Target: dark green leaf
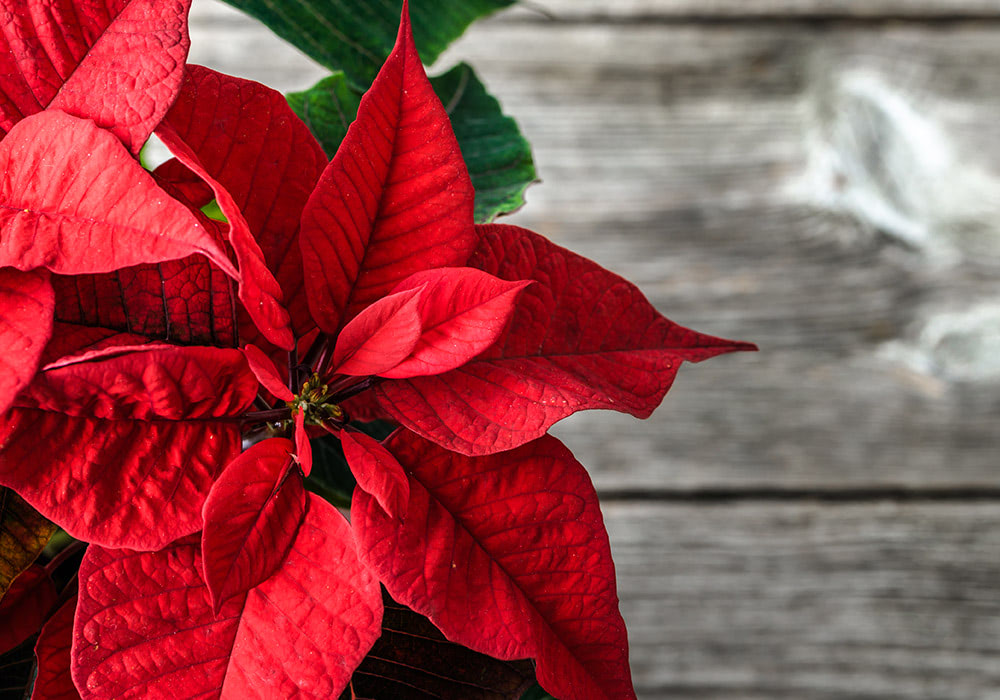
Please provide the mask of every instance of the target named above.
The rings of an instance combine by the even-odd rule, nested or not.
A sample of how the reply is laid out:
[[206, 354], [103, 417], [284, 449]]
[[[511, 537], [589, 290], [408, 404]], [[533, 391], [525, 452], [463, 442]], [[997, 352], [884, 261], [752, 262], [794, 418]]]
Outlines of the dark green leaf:
[[302, 92], [291, 93], [286, 96], [291, 108], [308, 127], [323, 148], [329, 158], [332, 158], [344, 137], [349, 126], [356, 119], [360, 98], [359, 93], [351, 89], [343, 72], [339, 71], [323, 79], [311, 88]]
[[343, 508], [349, 507], [356, 482], [345, 459], [338, 439], [330, 434], [311, 440], [313, 463], [311, 473], [305, 480], [306, 488], [323, 498], [336, 507]]
[[[361, 91], [368, 87], [393, 46], [399, 24], [402, 0], [392, 0], [376, 3], [369, 0], [299, 0], [277, 4], [270, 0], [227, 0], [230, 4], [260, 20], [280, 36], [320, 63], [334, 71], [343, 70], [350, 84]], [[511, 5], [517, 0], [410, 0], [410, 12], [415, 40], [422, 59], [428, 65], [476, 19]]]
[[[487, 223], [500, 214], [512, 212], [524, 204], [523, 192], [537, 178], [529, 144], [522, 136], [515, 121], [504, 115], [498, 102], [486, 90], [471, 67], [463, 63], [430, 81], [448, 112], [475, 190], [475, 219], [477, 223]], [[308, 90], [287, 95], [291, 107], [308, 126], [331, 159], [357, 112], [360, 96], [349, 85], [341, 72], [324, 79]]]
[[448, 641], [427, 618], [394, 601], [383, 591], [384, 610], [382, 635], [354, 673], [352, 684], [356, 696], [367, 698], [439, 698], [445, 700], [519, 700], [527, 687], [534, 682], [534, 668], [530, 661], [500, 661]]
[[32, 564], [57, 528], [55, 524], [48, 521], [11, 489], [0, 487], [0, 599], [5, 594], [13, 580]]
[[37, 636], [33, 636], [7, 652], [0, 655], [0, 700], [22, 700], [28, 695], [28, 691], [33, 681], [35, 660], [34, 647]]
[[524, 204], [523, 193], [537, 178], [529, 143], [523, 138], [514, 119], [504, 115], [497, 100], [489, 94], [471, 67], [463, 62], [442, 75], [431, 80], [435, 90], [448, 112], [475, 190], [475, 219], [477, 223], [487, 223], [500, 214], [515, 211]]
[[555, 700], [555, 698], [549, 694], [539, 685], [535, 683], [521, 696], [520, 700]]

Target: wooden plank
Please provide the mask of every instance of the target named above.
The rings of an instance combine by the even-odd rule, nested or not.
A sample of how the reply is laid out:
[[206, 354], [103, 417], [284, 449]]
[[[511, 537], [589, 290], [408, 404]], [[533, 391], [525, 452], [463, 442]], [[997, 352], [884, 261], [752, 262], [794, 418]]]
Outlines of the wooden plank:
[[[1000, 342], [991, 332], [1000, 296], [1000, 171], [1000, 28], [984, 25], [788, 27], [767, 25], [645, 26], [630, 24], [513, 23], [494, 19], [474, 26], [440, 64], [468, 58], [532, 141], [543, 184], [529, 190], [527, 208], [508, 220], [531, 227], [636, 281], [667, 316], [705, 332], [757, 341], [762, 353], [721, 358], [682, 371], [666, 403], [648, 423], [604, 412], [576, 416], [555, 430], [590, 468], [601, 490], [821, 489], [825, 490], [995, 488]], [[252, 24], [223, 8], [192, 26], [192, 59], [287, 89], [305, 87], [323, 72]]]
[[788, 700], [911, 700], [993, 698], [1000, 683], [1000, 588], [1000, 506], [994, 503], [840, 504], [754, 502], [665, 504], [605, 503], [605, 513], [617, 566], [622, 609], [630, 632], [632, 669], [640, 699], [674, 698]]
[[875, 19], [894, 18], [917, 19], [952, 18], [1000, 18], [1000, 7], [990, 0], [614, 0], [531, 0], [522, 7], [507, 11], [505, 19], [544, 19], [547, 14], [560, 20], [641, 22], [658, 21], [692, 21], [776, 19]]

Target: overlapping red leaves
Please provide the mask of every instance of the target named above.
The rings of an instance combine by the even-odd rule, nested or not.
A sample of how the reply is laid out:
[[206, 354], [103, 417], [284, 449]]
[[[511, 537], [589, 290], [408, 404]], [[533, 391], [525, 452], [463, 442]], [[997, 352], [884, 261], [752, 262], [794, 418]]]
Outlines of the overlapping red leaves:
[[[79, 601], [54, 609], [55, 593], [25, 584], [17, 590], [35, 619], [16, 628], [28, 636], [50, 615], [37, 647], [39, 668], [34, 697], [85, 697], [337, 698], [381, 632], [382, 583], [395, 600], [428, 617], [450, 640], [499, 659], [533, 659], [541, 686], [561, 699], [632, 697], [625, 626], [618, 609], [614, 569], [596, 495], [583, 467], [546, 430], [577, 409], [608, 408], [646, 417], [660, 403], [681, 363], [753, 347], [696, 333], [664, 319], [629, 282], [523, 228], [473, 224], [473, 189], [445, 111], [429, 85], [412, 39], [405, 6], [397, 42], [331, 163], [281, 95], [264, 86], [185, 64], [187, 3], [146, 0], [69, 3], [28, 0], [28, 11], [3, 25], [7, 51], [0, 52], [0, 300], [0, 413], [0, 482], [89, 547], [79, 571]], [[350, 521], [304, 486], [312, 461], [309, 437], [336, 434], [357, 480]], [[148, 174], [133, 156], [154, 128], [177, 158]], [[351, 409], [403, 426], [382, 444], [351, 426]], [[220, 224], [199, 211], [214, 198], [226, 217]]]

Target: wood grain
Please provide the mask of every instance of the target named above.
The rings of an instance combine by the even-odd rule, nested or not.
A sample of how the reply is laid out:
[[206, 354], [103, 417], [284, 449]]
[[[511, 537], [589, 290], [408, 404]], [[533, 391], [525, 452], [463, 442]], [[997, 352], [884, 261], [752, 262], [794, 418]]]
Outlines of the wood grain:
[[994, 697], [1000, 684], [1000, 592], [1000, 508], [995, 503], [841, 504], [750, 502], [663, 505], [616, 502], [604, 504], [618, 570], [620, 594], [632, 645], [631, 661], [640, 698], [799, 700], [806, 697], [828, 700], [963, 700]]
[[991, 18], [1000, 16], [1000, 7], [990, 0], [613, 0], [529, 0], [522, 9], [506, 14], [508, 18], [527, 18], [543, 16], [547, 12], [559, 20], [643, 22], [676, 20], [699, 21], [744, 19], [785, 20], [792, 18], [866, 19], [881, 18], [905, 18], [919, 20], [942, 18]]

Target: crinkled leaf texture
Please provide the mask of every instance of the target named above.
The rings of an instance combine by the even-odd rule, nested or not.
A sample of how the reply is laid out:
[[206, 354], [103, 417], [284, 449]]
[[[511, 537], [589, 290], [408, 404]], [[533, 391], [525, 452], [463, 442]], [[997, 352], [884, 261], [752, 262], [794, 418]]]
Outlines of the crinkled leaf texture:
[[0, 347], [4, 348], [0, 358], [0, 416], [8, 409], [19, 391], [24, 388], [34, 375], [38, 367], [44, 350], [52, 334], [55, 297], [48, 271], [41, 269], [24, 272], [11, 268], [0, 268]]
[[208, 591], [199, 574], [201, 555], [197, 540], [179, 542], [162, 551], [143, 553], [90, 546], [80, 569], [80, 599], [75, 622], [72, 677], [84, 698], [219, 698], [226, 700], [290, 698], [336, 699], [379, 634], [382, 610], [378, 581], [358, 562], [347, 522], [332, 506], [311, 494], [308, 513], [282, 567], [263, 584], [224, 604], [216, 617]]
[[[50, 345], [58, 344], [65, 347], [61, 353], [45, 356], [55, 359], [64, 355], [81, 352], [97, 343], [132, 345], [155, 340], [185, 344], [233, 347], [237, 344], [236, 290], [233, 280], [202, 255], [193, 255], [182, 259], [136, 266], [97, 275], [53, 275], [53, 285], [56, 291], [56, 316], [58, 328]], [[214, 231], [215, 227], [203, 217], [201, 223]], [[111, 339], [115, 335], [130, 335], [132, 339]]]
[[504, 225], [480, 225], [481, 244], [468, 263], [504, 280], [533, 280], [537, 282], [522, 293], [510, 325], [497, 343], [463, 366], [446, 374], [382, 383], [375, 390], [381, 406], [398, 422], [452, 450], [471, 455], [492, 453], [516, 447], [544, 434], [553, 423], [579, 410], [601, 408], [626, 412], [641, 418], [648, 417], [667, 392], [682, 361], [697, 362], [726, 352], [755, 349], [753, 345], [702, 335], [663, 318], [632, 283], [526, 229]]
[[399, 431], [385, 444], [406, 470], [409, 480], [409, 500], [406, 517], [401, 521], [386, 514], [375, 495], [365, 492], [360, 481], [352, 503], [352, 527], [359, 544], [359, 555], [377, 574], [393, 598], [426, 616], [452, 641], [500, 659], [535, 658], [539, 682], [557, 697], [595, 699], [635, 697], [631, 685], [625, 625], [618, 610], [614, 565], [596, 494], [585, 470], [556, 438], [546, 436], [505, 454], [471, 458], [449, 452], [406, 431]]
[[78, 119], [58, 111], [47, 111], [20, 121], [0, 144], [0, 266], [27, 270], [44, 267], [54, 272], [70, 274], [105, 272], [128, 266], [182, 258], [195, 253], [204, 254], [234, 278], [238, 274], [213, 236], [201, 226], [187, 207], [169, 197], [111, 134], [87, 120]]
[[240, 452], [241, 442], [238, 416], [251, 405], [259, 386], [239, 350], [148, 345], [141, 348], [119, 348], [68, 359], [44, 369], [0, 422], [0, 483], [13, 488], [38, 511], [79, 539], [108, 546], [154, 549], [201, 529], [201, 510], [207, 494], [220, 469]]
[[395, 47], [361, 104], [356, 121], [351, 125], [340, 149], [322, 175], [303, 212], [300, 239], [309, 307], [318, 326], [331, 336], [368, 305], [390, 293], [397, 284], [416, 271], [463, 264], [477, 241], [472, 222], [474, 192], [445, 111], [427, 80], [404, 15]]
[[12, 490], [0, 486], [0, 600], [4, 596], [14, 579], [31, 565], [47, 543], [57, 528], [54, 523], [47, 520]]
[[135, 154], [174, 101], [182, 77], [188, 48], [187, 17], [191, 0], [27, 0], [15, 4], [5, 13], [0, 40], [0, 130], [6, 134], [18, 120], [49, 108], [89, 119], [110, 130]]
[[202, 542], [204, 576], [216, 613], [226, 600], [246, 592], [265, 581], [279, 568], [292, 545], [306, 511], [307, 500], [301, 477], [296, 473], [289, 473], [295, 467], [292, 455], [296, 448], [288, 439], [272, 438], [253, 445], [230, 463], [213, 486], [205, 502]]
[[31, 700], [79, 700], [80, 695], [73, 683], [70, 672], [72, 635], [77, 598], [75, 595], [57, 610], [44, 625], [35, 646], [38, 671], [32, 691]]
[[[219, 73], [197, 65], [188, 65], [180, 93], [164, 122], [164, 129], [169, 129], [194, 153], [203, 169], [228, 192], [260, 247], [266, 261], [283, 291], [296, 335], [301, 337], [314, 327], [302, 289], [302, 261], [298, 238], [298, 227], [304, 205], [327, 163], [327, 158], [309, 130], [295, 116], [281, 94], [259, 83]], [[184, 178], [185, 167], [176, 159], [157, 168], [157, 174], [175, 180]], [[243, 342], [256, 342], [253, 326], [240, 329]]]

